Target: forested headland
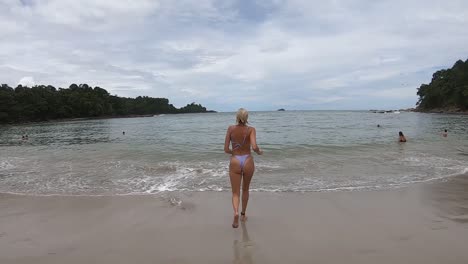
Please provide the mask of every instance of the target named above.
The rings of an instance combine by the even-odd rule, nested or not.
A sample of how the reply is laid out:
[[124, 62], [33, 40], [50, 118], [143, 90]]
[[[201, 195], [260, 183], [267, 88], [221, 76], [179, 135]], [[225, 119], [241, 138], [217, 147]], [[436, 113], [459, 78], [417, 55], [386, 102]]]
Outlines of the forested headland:
[[200, 113], [207, 112], [207, 109], [199, 104], [192, 103], [180, 108], [175, 107], [165, 98], [155, 98], [144, 96], [139, 96], [135, 98], [120, 97], [115, 95], [110, 95], [105, 89], [98, 87], [91, 87], [86, 84], [73, 84], [66, 88], [56, 88], [50, 85], [40, 85], [29, 87], [18, 85], [15, 89], [3, 83], [0, 88], [0, 123], [13, 123], [33, 121], [42, 121], [58, 119], [79, 118], [112, 117], [118, 117], [147, 115], [164, 114], [191, 113]]
[[428, 84], [423, 84], [418, 88], [417, 95], [419, 96], [419, 100], [417, 103], [417, 111], [452, 112], [464, 112], [468, 111], [468, 59], [465, 61], [459, 60], [454, 64], [452, 68], [440, 70], [433, 74], [431, 82]]

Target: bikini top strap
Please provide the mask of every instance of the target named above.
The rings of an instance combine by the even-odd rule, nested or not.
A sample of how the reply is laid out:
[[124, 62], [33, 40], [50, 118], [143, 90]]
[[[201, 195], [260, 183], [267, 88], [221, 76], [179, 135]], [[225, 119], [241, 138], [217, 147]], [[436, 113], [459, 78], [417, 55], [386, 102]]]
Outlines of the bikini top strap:
[[249, 127], [247, 127], [247, 130], [243, 138], [242, 144], [239, 144], [239, 143], [232, 140], [232, 130], [231, 132], [231, 136], [230, 134], [231, 140], [236, 146], [235, 147], [236, 149], [244, 145], [249, 131]]
[[247, 130], [244, 136], [243, 140], [242, 145], [244, 145], [249, 131], [249, 127], [247, 127]]

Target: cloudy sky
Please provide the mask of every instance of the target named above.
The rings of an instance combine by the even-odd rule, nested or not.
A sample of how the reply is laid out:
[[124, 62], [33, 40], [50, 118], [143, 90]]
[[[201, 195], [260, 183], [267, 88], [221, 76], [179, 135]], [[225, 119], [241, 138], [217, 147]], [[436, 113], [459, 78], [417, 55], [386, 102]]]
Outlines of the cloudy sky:
[[336, 0], [324, 1], [302, 0], [77, 0], [0, 0], [0, 82], [15, 86], [19, 83], [28, 85], [49, 84], [59, 87], [67, 87], [72, 83], [84, 83], [105, 88], [112, 94], [131, 97], [142, 95], [168, 98], [177, 108], [194, 101], [216, 111], [233, 111], [242, 106], [250, 110], [303, 109], [356, 109], [413, 107], [417, 100], [416, 89], [422, 83], [429, 83], [433, 71], [452, 66], [457, 59], [468, 59], [468, 0], [399, 0], [385, 1], [363, 0]]

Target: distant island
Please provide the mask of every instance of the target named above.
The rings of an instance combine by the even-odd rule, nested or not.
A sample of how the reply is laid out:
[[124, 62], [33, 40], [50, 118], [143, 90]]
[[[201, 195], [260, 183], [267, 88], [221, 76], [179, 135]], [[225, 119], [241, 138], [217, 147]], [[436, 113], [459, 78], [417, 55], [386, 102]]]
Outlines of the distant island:
[[66, 88], [56, 88], [50, 85], [41, 85], [30, 87], [19, 85], [14, 89], [3, 83], [0, 87], [0, 123], [14, 123], [34, 121], [43, 121], [59, 119], [82, 118], [130, 117], [141, 116], [149, 116], [161, 114], [198, 113], [215, 112], [206, 110], [208, 109], [199, 104], [192, 103], [178, 109], [171, 104], [169, 104], [169, 100], [165, 98], [154, 98], [146, 96], [139, 96], [135, 98], [118, 97], [117, 95], [110, 95], [105, 89], [98, 87], [93, 88], [86, 84], [73, 84]]
[[454, 64], [452, 68], [440, 70], [433, 74], [431, 82], [428, 84], [422, 84], [418, 89], [417, 95], [419, 96], [419, 100], [417, 103], [416, 111], [427, 112], [457, 113], [462, 112], [468, 113], [468, 59], [465, 61], [459, 60]]
[[285, 109], [281, 108], [276, 111], [285, 111]]

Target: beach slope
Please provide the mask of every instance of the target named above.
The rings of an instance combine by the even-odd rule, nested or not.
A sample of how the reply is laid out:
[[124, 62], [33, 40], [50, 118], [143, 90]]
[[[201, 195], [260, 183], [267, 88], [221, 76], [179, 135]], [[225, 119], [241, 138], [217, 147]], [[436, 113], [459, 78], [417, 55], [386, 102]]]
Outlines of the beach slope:
[[0, 195], [0, 264], [21, 263], [211, 263], [393, 263], [468, 263], [468, 177], [465, 175], [448, 180], [393, 190], [374, 191], [313, 193], [252, 193], [248, 212], [249, 220], [235, 229], [231, 227], [230, 193], [222, 192], [178, 194], [174, 193], [161, 196], [48, 196], [36, 197], [4, 194]]

